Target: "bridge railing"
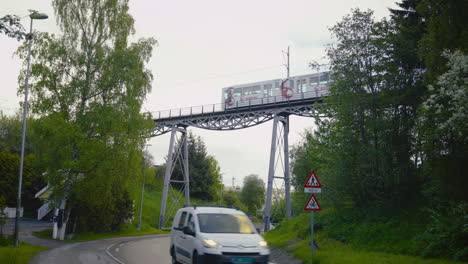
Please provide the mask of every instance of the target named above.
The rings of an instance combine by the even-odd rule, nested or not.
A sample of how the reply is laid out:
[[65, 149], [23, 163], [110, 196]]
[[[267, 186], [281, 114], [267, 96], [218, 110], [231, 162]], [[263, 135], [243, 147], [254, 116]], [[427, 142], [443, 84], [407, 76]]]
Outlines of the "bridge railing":
[[234, 109], [252, 106], [267, 104], [273, 104], [283, 102], [295, 101], [305, 99], [314, 98], [318, 98], [328, 94], [328, 89], [322, 89], [318, 90], [292, 94], [292, 97], [286, 98], [281, 95], [266, 97], [256, 99], [252, 99], [234, 102], [233, 104], [223, 103], [204, 105], [182, 108], [174, 109], [152, 112], [153, 118], [156, 120], [160, 119], [173, 118], [196, 115], [205, 114], [216, 113]]

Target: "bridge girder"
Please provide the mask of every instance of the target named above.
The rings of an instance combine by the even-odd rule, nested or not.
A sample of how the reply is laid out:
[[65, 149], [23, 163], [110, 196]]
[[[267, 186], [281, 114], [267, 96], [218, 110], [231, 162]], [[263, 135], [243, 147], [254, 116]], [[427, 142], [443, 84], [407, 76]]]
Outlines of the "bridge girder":
[[315, 108], [315, 104], [305, 104], [303, 105], [294, 105], [277, 108], [251, 110], [247, 109], [233, 110], [186, 116], [181, 116], [163, 119], [159, 119], [155, 120], [156, 124], [152, 136], [158, 136], [170, 132], [172, 127], [176, 126], [193, 127], [210, 130], [236, 130], [250, 127], [270, 121], [276, 116], [285, 116], [294, 115], [308, 117], [317, 117], [318, 114]]

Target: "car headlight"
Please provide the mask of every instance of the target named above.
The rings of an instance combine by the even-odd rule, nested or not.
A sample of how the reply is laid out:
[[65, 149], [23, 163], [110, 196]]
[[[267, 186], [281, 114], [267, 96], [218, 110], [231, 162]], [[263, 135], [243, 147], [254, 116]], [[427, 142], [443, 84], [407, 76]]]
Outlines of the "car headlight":
[[267, 248], [268, 246], [267, 242], [265, 241], [259, 241], [258, 245], [262, 248]]
[[203, 242], [203, 243], [205, 247], [214, 248], [218, 248], [219, 246], [219, 245], [216, 241], [208, 239], [204, 239]]

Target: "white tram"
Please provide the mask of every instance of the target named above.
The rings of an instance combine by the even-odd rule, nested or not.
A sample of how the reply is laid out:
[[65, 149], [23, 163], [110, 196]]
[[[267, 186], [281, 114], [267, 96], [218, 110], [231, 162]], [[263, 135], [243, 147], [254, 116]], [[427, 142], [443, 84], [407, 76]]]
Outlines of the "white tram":
[[330, 72], [322, 72], [291, 77], [285, 80], [279, 79], [245, 84], [228, 87], [222, 89], [222, 104], [224, 108], [229, 108], [242, 107], [251, 105], [266, 104], [302, 99], [307, 98], [320, 97], [328, 94], [331, 80], [331, 76]]

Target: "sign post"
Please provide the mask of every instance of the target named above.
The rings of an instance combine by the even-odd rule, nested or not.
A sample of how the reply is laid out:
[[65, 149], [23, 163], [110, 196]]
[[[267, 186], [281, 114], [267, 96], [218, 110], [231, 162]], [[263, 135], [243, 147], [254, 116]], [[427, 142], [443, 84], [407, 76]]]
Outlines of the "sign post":
[[314, 249], [314, 212], [319, 210], [320, 212], [321, 208], [314, 194], [315, 193], [321, 193], [321, 190], [322, 186], [317, 176], [314, 171], [312, 171], [305, 183], [304, 186], [304, 192], [307, 193], [311, 193], [311, 195], [304, 208], [305, 211], [311, 211], [311, 245], [310, 244], [311, 250], [311, 254], [313, 257]]

